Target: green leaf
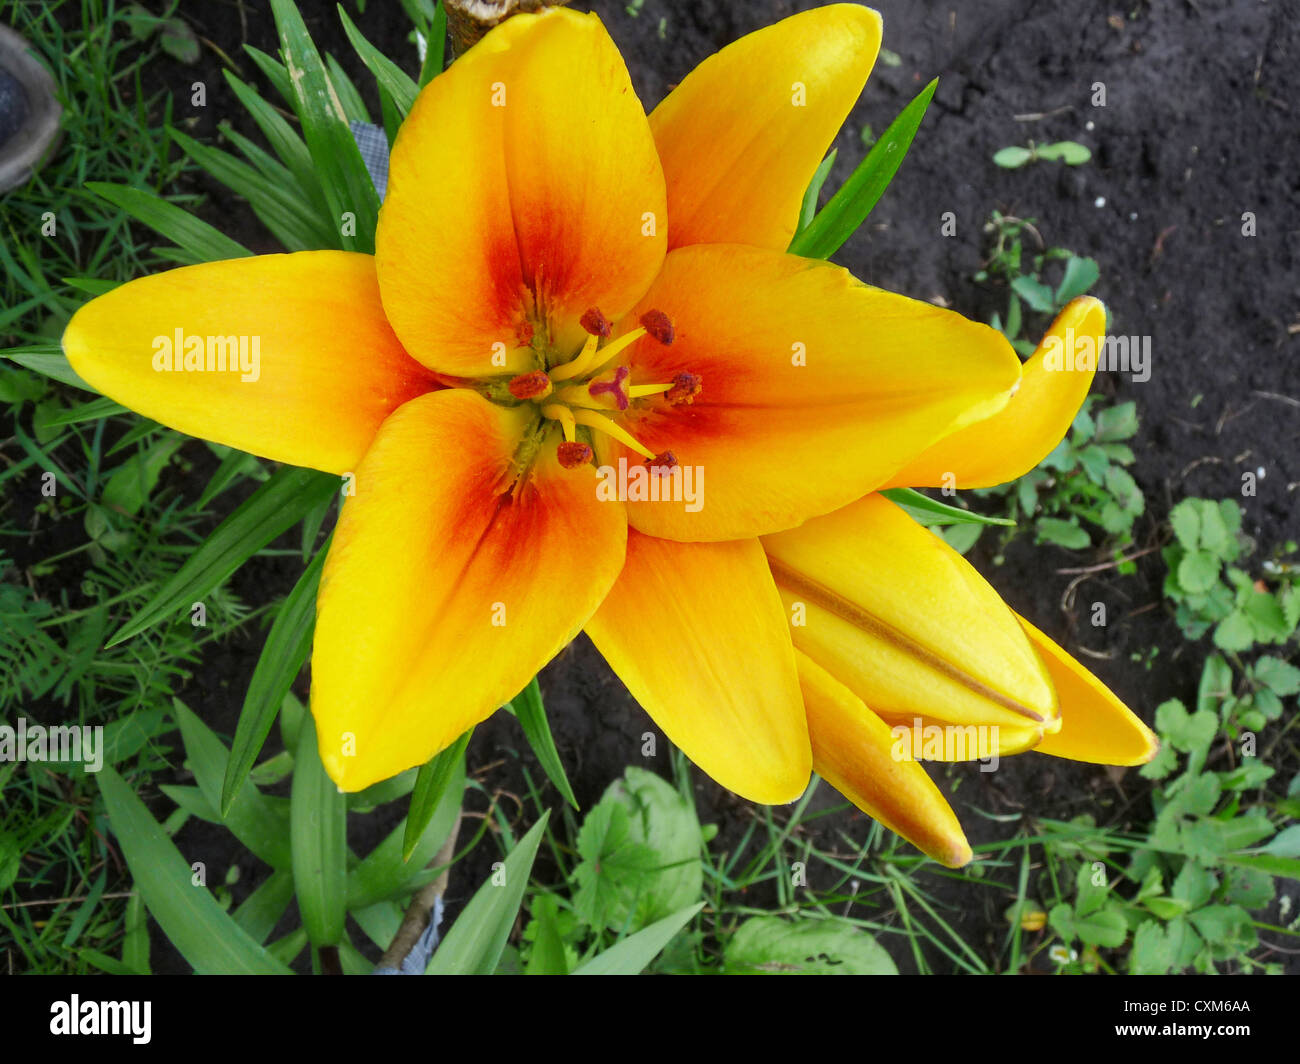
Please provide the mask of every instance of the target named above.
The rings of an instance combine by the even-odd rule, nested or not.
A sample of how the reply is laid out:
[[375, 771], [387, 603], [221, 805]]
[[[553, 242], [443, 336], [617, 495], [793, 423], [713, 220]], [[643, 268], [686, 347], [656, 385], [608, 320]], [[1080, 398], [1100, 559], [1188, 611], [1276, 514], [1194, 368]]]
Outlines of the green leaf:
[[98, 390], [86, 383], [73, 369], [58, 344], [34, 345], [0, 350], [0, 355], [18, 364], [59, 382], [93, 393], [98, 394]]
[[1019, 275], [1012, 281], [1011, 288], [1032, 310], [1044, 313], [1051, 313], [1055, 308], [1053, 293], [1051, 288], [1030, 275]]
[[1063, 278], [1054, 295], [1056, 306], [1063, 306], [1073, 299], [1086, 293], [1099, 280], [1100, 272], [1098, 263], [1091, 258], [1072, 255], [1067, 261]]
[[445, 60], [445, 49], [447, 37], [447, 16], [442, 0], [438, 0], [429, 29], [425, 61], [420, 75], [419, 84], [422, 87], [443, 71]]
[[1139, 423], [1136, 411], [1136, 404], [1131, 400], [1102, 410], [1097, 414], [1096, 419], [1094, 440], [1099, 443], [1110, 443], [1132, 438], [1138, 431]]
[[[273, 799], [261, 793], [251, 782], [245, 781], [229, 804], [228, 813], [216, 815], [250, 851], [275, 868], [289, 868], [291, 861], [286, 829], [290, 826], [280, 812], [282, 799]], [[178, 699], [172, 698], [173, 712], [180, 727], [189, 764], [205, 800], [215, 813], [219, 809], [222, 793], [222, 782], [226, 774], [229, 754], [224, 744], [211, 729]]]
[[1017, 169], [1028, 163], [1033, 156], [1030, 150], [1021, 146], [1008, 146], [996, 152], [992, 158], [993, 163], [1001, 168], [1010, 169]]
[[920, 521], [924, 524], [960, 524], [993, 525], [1014, 527], [1016, 523], [1012, 519], [990, 517], [944, 503], [913, 489], [907, 488], [884, 489], [880, 494], [908, 510], [940, 517], [939, 521]]
[[328, 542], [310, 563], [280, 607], [261, 651], [246, 693], [236, 730], [220, 799], [223, 815], [238, 792], [257, 758], [274, 722], [278, 709], [309, 653], [315, 622], [315, 603], [321, 572], [328, 550]]
[[410, 800], [402, 850], [403, 861], [410, 859], [456, 775], [458, 767], [462, 765], [465, 752], [473, 732], [472, 727], [454, 743], [421, 767]]
[[668, 944], [705, 906], [701, 902], [664, 918], [623, 939], [574, 970], [573, 975], [639, 975]]
[[1222, 656], [1212, 653], [1206, 659], [1199, 682], [1196, 706], [1198, 711], [1204, 711], [1217, 715], [1222, 701], [1232, 695], [1233, 677], [1231, 668]]
[[559, 929], [559, 909], [556, 897], [550, 894], [541, 894], [535, 898], [531, 908], [532, 917], [536, 926], [532, 949], [524, 972], [528, 975], [568, 975], [568, 960], [563, 939]]
[[271, 0], [281, 44], [281, 53], [287, 69], [304, 137], [321, 179], [334, 231], [338, 233], [345, 211], [355, 216], [356, 236], [342, 236], [343, 248], [373, 254], [379, 200], [326, 69], [293, 0]]
[[750, 918], [737, 930], [725, 947], [725, 971], [730, 974], [803, 974], [896, 975], [897, 968], [887, 952], [872, 938], [847, 919], [833, 917], [819, 920], [804, 917], [793, 922], [773, 915]]
[[386, 90], [404, 118], [413, 105], [418, 91], [417, 83], [366, 39], [347, 14], [342, 4], [336, 5], [345, 32], [361, 60], [374, 76], [378, 84]]
[[1193, 594], [1202, 594], [1210, 590], [1218, 581], [1221, 565], [1220, 559], [1214, 554], [1205, 550], [1195, 550], [1187, 553], [1178, 564], [1177, 573], [1178, 583], [1184, 591]]
[[1035, 150], [1038, 158], [1049, 161], [1059, 161], [1074, 166], [1086, 164], [1091, 158], [1091, 152], [1087, 147], [1076, 142], [1066, 141], [1040, 146]]
[[340, 239], [337, 229], [331, 228], [329, 221], [312, 212], [311, 204], [295, 193], [291, 185], [272, 179], [254, 167], [221, 150], [195, 140], [178, 130], [169, 129], [169, 134], [185, 153], [222, 184], [247, 200], [249, 205], [271, 234], [291, 251], [339, 248]]
[[495, 971], [518, 913], [549, 815], [548, 809], [542, 817], [519, 842], [489, 880], [473, 896], [433, 956], [425, 974], [488, 975]]
[[938, 83], [936, 79], [929, 83], [893, 122], [860, 165], [803, 232], [796, 235], [788, 250], [793, 254], [813, 258], [827, 258], [836, 252], [863, 223], [890, 183], [906, 155], [913, 138], [924, 116]]
[[251, 251], [188, 211], [147, 191], [120, 184], [92, 181], [85, 186], [97, 195], [173, 242], [191, 256], [195, 262], [215, 261], [250, 256]]
[[317, 947], [337, 944], [343, 936], [347, 891], [346, 803], [343, 795], [327, 774], [320, 759], [314, 723], [309, 715], [300, 725], [291, 794], [291, 847], [293, 872], [299, 911], [310, 941]]
[[106, 645], [110, 648], [183, 611], [227, 579], [250, 557], [295, 524], [309, 510], [338, 489], [338, 478], [306, 469], [285, 467], [278, 470], [198, 547], [180, 569]]
[[1279, 832], [1269, 843], [1262, 847], [1260, 852], [1277, 857], [1292, 858], [1300, 858], [1300, 825], [1292, 825]]
[[259, 127], [272, 149], [295, 179], [299, 192], [323, 214], [327, 209], [322, 191], [309, 151], [301, 138], [279, 111], [264, 99], [253, 89], [227, 70], [224, 77]]
[[1086, 549], [1091, 542], [1088, 532], [1076, 523], [1058, 518], [1044, 517], [1034, 522], [1038, 541], [1052, 543], [1065, 548], [1075, 550]]
[[551, 733], [538, 682], [535, 676], [527, 686], [512, 702], [512, 707], [530, 745], [547, 776], [565, 800], [575, 809], [579, 808], [573, 793]]
[[418, 837], [409, 857], [403, 855], [408, 821], [401, 821], [381, 843], [349, 872], [347, 882], [347, 905], [349, 909], [367, 908], [382, 901], [405, 897], [436, 877], [439, 871], [428, 867], [451, 832], [460, 813], [465, 785], [464, 756], [453, 762], [451, 777], [431, 817]]
[[286, 910], [294, 895], [294, 885], [291, 873], [286, 869], [274, 871], [234, 912], [233, 918], [250, 936], [260, 943], [265, 942]]
[[1252, 672], [1254, 679], [1280, 697], [1284, 697], [1300, 693], [1300, 669], [1279, 658], [1268, 656], [1262, 656], [1255, 661]]
[[1195, 500], [1185, 499], [1176, 505], [1170, 512], [1170, 521], [1177, 540], [1188, 551], [1196, 550], [1200, 544], [1201, 511]]
[[124, 919], [124, 933], [121, 959], [123, 964], [131, 970], [140, 974], [150, 974], [150, 945], [145, 907], [141, 896], [137, 891], [128, 899]]
[[168, 939], [199, 974], [292, 974], [286, 966], [275, 959], [225, 913], [205, 887], [194, 885], [192, 868], [138, 798], [111, 767], [105, 766], [95, 775], [113, 828], [139, 894]]
[[577, 842], [581, 861], [573, 873], [578, 886], [572, 899], [576, 913], [590, 925], [618, 931], [640, 929], [697, 901], [703, 888], [702, 833], [694, 809], [678, 791], [656, 774], [630, 766], [621, 780], [615, 780], [584, 820]]
[[1225, 651], [1232, 652], [1243, 652], [1250, 649], [1255, 641], [1255, 630], [1248, 616], [1240, 610], [1233, 610], [1215, 629], [1213, 641], [1216, 646]]
[[820, 196], [823, 187], [828, 178], [838, 154], [838, 149], [832, 149], [819, 166], [806, 190], [802, 204], [796, 236], [807, 228], [815, 217]]

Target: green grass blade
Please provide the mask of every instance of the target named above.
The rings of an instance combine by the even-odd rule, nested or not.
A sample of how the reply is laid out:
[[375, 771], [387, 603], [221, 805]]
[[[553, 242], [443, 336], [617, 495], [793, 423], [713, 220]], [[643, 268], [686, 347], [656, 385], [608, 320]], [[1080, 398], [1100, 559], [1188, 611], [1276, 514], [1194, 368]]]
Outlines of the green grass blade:
[[[276, 869], [288, 868], [291, 861], [287, 833], [288, 825], [282, 811], [281, 799], [273, 799], [263, 794], [250, 782], [245, 781], [230, 804], [229, 812], [219, 813], [221, 821], [249, 851]], [[222, 781], [226, 775], [229, 752], [218, 736], [178, 699], [173, 698], [173, 712], [180, 727], [189, 765], [207, 804], [216, 810], [221, 797]]]
[[282, 604], [268, 634], [252, 676], [237, 725], [220, 799], [220, 806], [224, 816], [247, 778], [270, 731], [281, 703], [308, 656], [314, 631], [316, 595], [325, 558], [328, 552], [328, 543], [313, 559]]
[[201, 143], [174, 129], [168, 132], [184, 152], [217, 180], [248, 201], [250, 207], [276, 239], [291, 251], [339, 248], [340, 242], [337, 229], [331, 227], [328, 220], [312, 214], [309, 206], [293, 195], [292, 191], [226, 152]]
[[400, 822], [381, 843], [348, 873], [347, 909], [364, 909], [381, 901], [402, 898], [436, 878], [439, 870], [428, 867], [454, 826], [460, 813], [465, 783], [464, 756], [453, 763], [451, 779], [408, 860], [403, 854], [407, 821]]
[[264, 943], [272, 932], [293, 899], [294, 887], [291, 873], [286, 870], [277, 870], [260, 885], [233, 913], [234, 921], [259, 943]]
[[579, 807], [567, 777], [550, 729], [538, 682], [535, 676], [527, 686], [512, 702], [512, 707], [530, 745], [548, 777], [566, 801], [575, 809]]
[[165, 935], [198, 974], [292, 974], [288, 967], [271, 956], [228, 915], [205, 888], [193, 885], [193, 870], [145, 806], [111, 767], [105, 766], [95, 775], [120, 847], [138, 891]]
[[447, 16], [442, 0], [438, 0], [429, 30], [425, 60], [420, 75], [419, 84], [421, 88], [443, 71], [445, 60], [445, 49], [447, 37]]
[[932, 523], [951, 524], [961, 524], [968, 523], [1014, 527], [1015, 523], [1012, 519], [989, 517], [943, 503], [911, 488], [896, 488], [883, 490], [880, 494], [902, 507], [935, 515], [943, 519]]
[[59, 382], [97, 394], [98, 390], [86, 383], [72, 368], [58, 344], [47, 344], [11, 348], [0, 351], [0, 357], [4, 357], [18, 364]]
[[226, 79], [255, 122], [282, 163], [293, 175], [303, 193], [323, 210], [325, 206], [323, 194], [305, 143], [285, 118], [250, 86], [243, 82], [229, 71], [225, 71]]
[[475, 893], [435, 953], [426, 970], [426, 974], [491, 974], [495, 971], [518, 913], [549, 815], [549, 809], [504, 860], [503, 867]]
[[790, 253], [812, 258], [827, 258], [836, 252], [863, 223], [888, 186], [905, 157], [937, 86], [936, 79], [929, 83], [893, 122], [856, 170], [819, 213], [808, 227], [794, 238], [789, 249]]
[[378, 84], [387, 90], [403, 118], [408, 113], [418, 93], [418, 85], [405, 72], [370, 43], [351, 20], [343, 6], [339, 4], [337, 8], [345, 32], [361, 60], [374, 76]]
[[421, 767], [409, 804], [402, 850], [403, 860], [409, 860], [440, 804], [444, 793], [455, 777], [456, 769], [461, 763], [473, 731], [471, 728], [454, 743]]
[[702, 902], [657, 921], [612, 946], [574, 970], [573, 975], [639, 975], [644, 969], [690, 921], [705, 906]]
[[251, 256], [247, 248], [189, 212], [146, 191], [119, 184], [93, 181], [85, 185], [94, 193], [173, 242], [192, 256], [197, 261], [212, 261]]
[[816, 216], [819, 197], [838, 155], [838, 149], [832, 149], [817, 169], [806, 191], [802, 205], [796, 236], [806, 230]]
[[227, 579], [250, 557], [299, 521], [312, 507], [338, 489], [338, 479], [330, 475], [296, 467], [284, 467], [276, 472], [247, 500], [216, 529], [159, 591], [106, 645], [112, 647], [183, 611]]
[[355, 236], [342, 236], [343, 249], [373, 253], [379, 203], [378, 194], [366, 169], [333, 85], [293, 0], [272, 0], [272, 7], [279, 33], [282, 54], [287, 68], [304, 137], [319, 174], [331, 215], [330, 222], [337, 234], [345, 212], [355, 216]]
[[307, 716], [299, 731], [291, 793], [291, 841], [292, 865], [299, 911], [311, 942], [317, 947], [337, 944], [343, 936], [347, 885], [346, 805], [344, 796], [327, 774], [319, 756], [314, 722]]

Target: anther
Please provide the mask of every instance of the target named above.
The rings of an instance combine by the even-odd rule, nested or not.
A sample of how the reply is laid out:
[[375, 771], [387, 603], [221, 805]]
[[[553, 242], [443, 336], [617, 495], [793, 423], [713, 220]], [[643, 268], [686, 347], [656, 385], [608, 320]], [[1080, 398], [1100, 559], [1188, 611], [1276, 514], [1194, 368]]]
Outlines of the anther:
[[665, 394], [666, 399], [671, 405], [686, 404], [692, 404], [694, 400], [700, 393], [702, 389], [702, 376], [688, 372], [683, 372], [673, 376], [672, 385]]
[[560, 443], [557, 448], [557, 457], [562, 467], [566, 469], [572, 469], [585, 464], [591, 460], [593, 453], [592, 448], [584, 442], [576, 442], [566, 441]]
[[585, 312], [580, 320], [581, 327], [589, 334], [603, 338], [608, 338], [612, 331], [612, 325], [598, 308], [592, 307]]
[[675, 328], [670, 318], [663, 311], [651, 310], [641, 316], [640, 323], [647, 333], [662, 345], [671, 345], [675, 339]]
[[678, 460], [670, 449], [644, 461], [644, 464], [649, 467], [652, 474], [661, 476], [669, 474], [673, 468], [678, 465]]
[[539, 369], [514, 377], [509, 383], [508, 388], [512, 396], [520, 400], [537, 399], [544, 398], [550, 395], [552, 391], [552, 381], [545, 371]]
[[588, 393], [594, 398], [606, 393], [614, 397], [617, 407], [620, 411], [627, 410], [629, 403], [629, 398], [623, 388], [623, 384], [627, 380], [630, 371], [627, 366], [620, 366], [616, 369], [614, 380], [607, 382], [593, 382], [588, 387]]

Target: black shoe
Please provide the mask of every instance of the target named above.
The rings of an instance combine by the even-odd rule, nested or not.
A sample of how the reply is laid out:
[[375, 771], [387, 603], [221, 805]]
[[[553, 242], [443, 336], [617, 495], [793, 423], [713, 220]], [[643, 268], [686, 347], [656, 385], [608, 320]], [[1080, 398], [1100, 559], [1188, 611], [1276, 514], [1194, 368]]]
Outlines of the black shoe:
[[56, 99], [54, 82], [48, 72], [30, 55], [30, 47], [22, 37], [7, 27], [0, 25], [0, 193], [25, 183], [52, 153], [60, 135], [59, 123], [61, 108]]

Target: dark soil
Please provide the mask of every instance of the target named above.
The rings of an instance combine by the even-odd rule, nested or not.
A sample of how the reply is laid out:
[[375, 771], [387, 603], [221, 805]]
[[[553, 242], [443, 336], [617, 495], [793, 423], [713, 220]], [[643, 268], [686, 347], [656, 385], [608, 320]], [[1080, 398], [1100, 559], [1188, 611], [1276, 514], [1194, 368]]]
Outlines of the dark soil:
[[[1121, 374], [1101, 374], [1093, 390], [1137, 401], [1142, 424], [1135, 475], [1149, 501], [1136, 546], [1153, 545], [1168, 508], [1183, 496], [1240, 497], [1248, 531], [1266, 549], [1300, 536], [1294, 495], [1300, 482], [1300, 381], [1294, 325], [1299, 320], [1300, 152], [1295, 136], [1300, 100], [1300, 2], [1174, 0], [1119, 5], [991, 0], [964, 3], [876, 0], [885, 20], [885, 46], [901, 57], [901, 66], [879, 65], [840, 139], [834, 188], [863, 157], [862, 126], [881, 132], [928, 79], [940, 74], [940, 87], [911, 155], [867, 225], [836, 257], [862, 279], [987, 320], [1006, 295], [971, 282], [986, 249], [982, 226], [993, 209], [1035, 219], [1046, 241], [1098, 259], [1103, 276], [1095, 292], [1112, 308], [1114, 333], [1151, 336], [1151, 380], [1139, 385]], [[1035, 547], [1022, 535], [997, 567], [982, 544], [971, 558], [1015, 607], [1075, 651], [1146, 720], [1167, 697], [1192, 697], [1206, 646], [1186, 644], [1161, 599], [1162, 566], [1156, 553], [1142, 558], [1137, 577], [1101, 571], [1078, 586], [1072, 606], [1062, 602], [1073, 577], [1058, 570], [1106, 561], [1106, 554]], [[974, 812], [1067, 818], [1089, 811], [1104, 825], [1146, 815], [1146, 784], [1137, 777], [1030, 754], [985, 775], [967, 765], [937, 774], [962, 783], [953, 801], [974, 844], [1007, 837], [1018, 827]], [[644, 764], [641, 734], [657, 730], [583, 637], [544, 671], [542, 683], [558, 748], [584, 808], [630, 763]], [[760, 0], [648, 0], [632, 18], [623, 0], [591, 2], [621, 46], [647, 108], [717, 47], [813, 3]], [[184, 697], [215, 729], [230, 735], [264, 634], [251, 630], [210, 654]], [[543, 780], [514, 721], [500, 713], [477, 731], [469, 752], [470, 770], [524, 822], [507, 795], [524, 795], [523, 769]], [[268, 3], [182, 3], [197, 31], [240, 62], [245, 77], [268, 91], [242, 56], [242, 42], [276, 51]], [[257, 137], [221, 76], [215, 52], [206, 47], [199, 68], [159, 63], [153, 73], [174, 92], [180, 117], [194, 79], [207, 82], [210, 106], [195, 117], [197, 136], [216, 137], [221, 120]], [[976, 949], [997, 952], [1006, 928], [998, 895], [935, 881], [947, 917]], [[1029, 141], [1079, 140], [1094, 150], [1093, 163], [1076, 169], [1043, 162], [1007, 172], [989, 161], [996, 149]], [[244, 204], [201, 177], [195, 181], [211, 197], [203, 216], [258, 251], [276, 249]], [[404, 17], [396, 3], [370, 3], [356, 20], [367, 37], [409, 69], [415, 66]], [[718, 849], [734, 845], [756, 811], [696, 773], [701, 818], [719, 823]], [[303, 0], [301, 6], [320, 49], [335, 53], [366, 93], [372, 91], [341, 31], [333, 3]], [[237, 590], [252, 604], [287, 592], [299, 572], [292, 559], [254, 561], [238, 578]], [[222, 868], [239, 856], [225, 833], [191, 821], [177, 841]], [[496, 851], [486, 844], [455, 870], [451, 895], [460, 902], [485, 878]], [[828, 846], [838, 828], [865, 839], [867, 819], [846, 813], [816, 833]], [[1088, 606], [1105, 601], [1113, 623], [1102, 630], [1087, 625]], [[265, 872], [252, 861], [234, 892], [241, 899]], [[351, 840], [363, 852], [392, 825], [386, 821]], [[1242, 472], [1258, 472], [1258, 495], [1241, 498]], [[1162, 649], [1149, 669], [1130, 658], [1153, 645]], [[941, 236], [942, 214], [956, 216], [957, 236]], [[1242, 236], [1242, 214], [1255, 215], [1258, 236]], [[1097, 82], [1105, 85], [1106, 107], [1090, 103]], [[663, 742], [651, 766], [669, 772]], [[902, 946], [893, 952], [904, 971], [914, 963]], [[949, 963], [937, 953], [928, 959], [940, 971]], [[175, 956], [156, 941], [155, 957]]]

